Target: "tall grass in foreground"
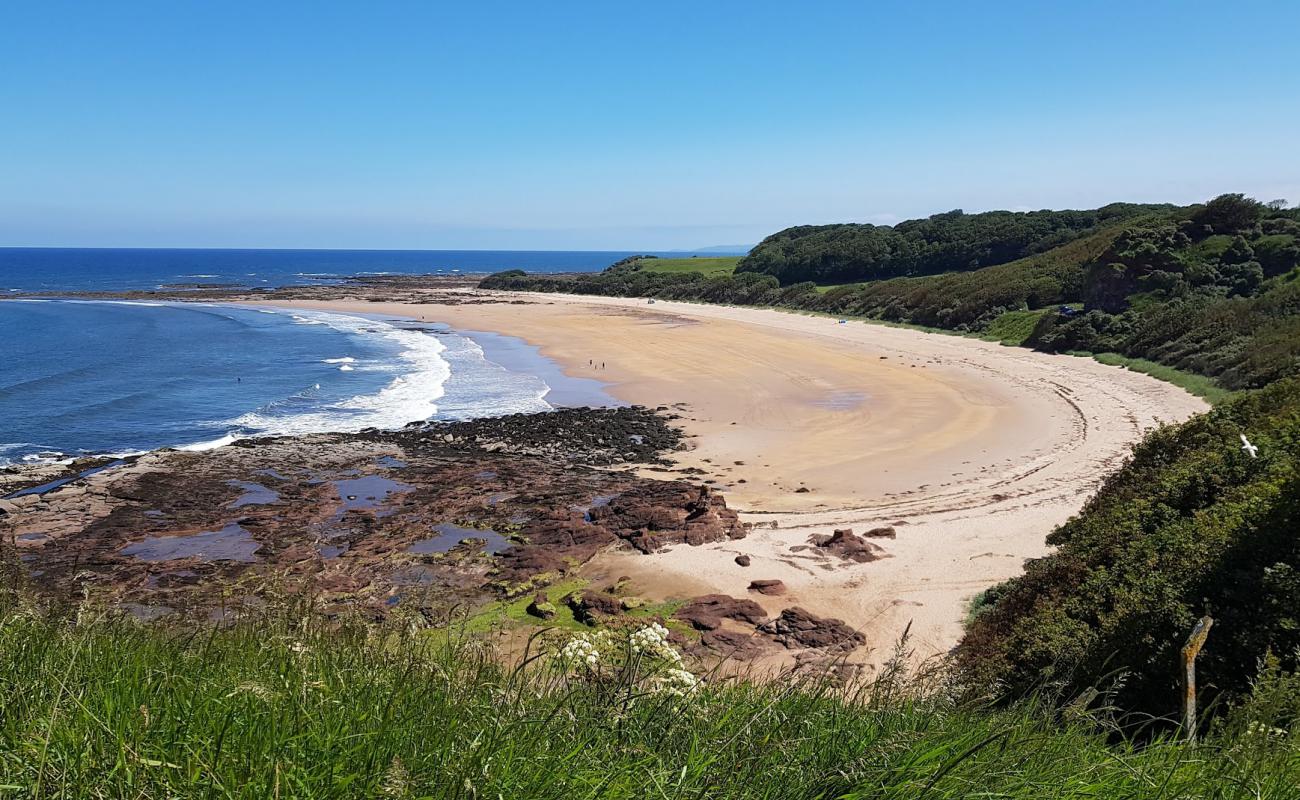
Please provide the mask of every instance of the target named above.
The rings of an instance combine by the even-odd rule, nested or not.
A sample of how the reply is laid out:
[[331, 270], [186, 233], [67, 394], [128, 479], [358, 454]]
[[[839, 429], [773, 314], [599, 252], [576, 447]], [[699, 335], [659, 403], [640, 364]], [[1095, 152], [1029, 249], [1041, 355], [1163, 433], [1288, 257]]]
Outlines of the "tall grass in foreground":
[[585, 645], [566, 648], [567, 661], [545, 654], [539, 640], [523, 665], [505, 666], [484, 641], [418, 631], [296, 623], [287, 615], [217, 630], [147, 627], [124, 620], [66, 621], [13, 612], [0, 621], [0, 797], [276, 797], [587, 798], [1218, 798], [1297, 797], [1300, 757], [1282, 736], [1261, 734], [1214, 741], [1192, 748], [1164, 738], [1139, 746], [1111, 743], [1088, 719], [1059, 720], [1031, 703], [1000, 711], [956, 704], [938, 690], [917, 695], [893, 679], [850, 690], [811, 681], [706, 683], [701, 689], [662, 691], [628, 678], [633, 648], [618, 668], [603, 672]]

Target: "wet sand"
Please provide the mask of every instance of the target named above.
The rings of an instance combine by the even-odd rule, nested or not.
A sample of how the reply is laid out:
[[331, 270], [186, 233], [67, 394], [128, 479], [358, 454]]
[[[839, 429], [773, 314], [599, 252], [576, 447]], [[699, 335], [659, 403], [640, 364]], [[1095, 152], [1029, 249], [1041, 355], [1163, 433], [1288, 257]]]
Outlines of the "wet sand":
[[[878, 662], [909, 623], [917, 655], [941, 653], [956, 643], [970, 601], [980, 590], [1021, 571], [1024, 559], [1043, 555], [1047, 532], [1073, 514], [1144, 433], [1160, 424], [1180, 421], [1207, 408], [1205, 402], [1154, 378], [1081, 358], [1053, 356], [966, 338], [775, 311], [615, 298], [484, 293], [481, 302], [440, 304], [434, 293], [411, 297], [430, 302], [276, 301], [272, 305], [403, 316], [521, 338], [561, 365], [569, 376], [600, 379], [620, 401], [677, 409], [693, 446], [678, 462], [722, 490], [754, 529], [746, 540], [672, 549], [649, 557], [610, 551], [588, 566], [593, 577], [630, 575], [639, 593], [653, 600], [718, 592], [744, 597], [751, 579], [781, 579], [789, 591], [780, 597], [755, 597], [773, 614], [792, 604], [848, 621], [868, 635], [863, 661]], [[888, 557], [864, 565], [840, 561], [803, 548], [809, 536], [847, 527], [859, 531], [893, 525], [898, 538], [876, 540]], [[740, 553], [751, 555], [751, 567], [734, 564]]]

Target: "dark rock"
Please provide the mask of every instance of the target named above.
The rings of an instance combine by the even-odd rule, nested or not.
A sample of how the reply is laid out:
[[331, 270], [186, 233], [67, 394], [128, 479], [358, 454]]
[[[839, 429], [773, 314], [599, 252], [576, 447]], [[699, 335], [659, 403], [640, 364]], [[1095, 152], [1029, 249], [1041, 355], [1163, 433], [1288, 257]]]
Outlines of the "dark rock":
[[567, 599], [567, 603], [573, 611], [575, 619], [585, 624], [592, 625], [596, 624], [607, 617], [620, 614], [623, 610], [622, 602], [619, 598], [607, 593], [588, 590], [575, 595], [570, 595]]
[[539, 592], [529, 604], [526, 609], [526, 613], [544, 620], [549, 620], [555, 617], [557, 610], [554, 605], [550, 603], [545, 593]]
[[602, 526], [640, 551], [647, 554], [669, 545], [683, 543], [695, 546], [707, 543], [744, 538], [746, 530], [735, 511], [728, 508], [722, 495], [705, 486], [694, 487], [682, 482], [646, 483], [625, 492], [609, 504], [590, 509], [589, 516], [592, 524]]
[[887, 526], [872, 529], [864, 533], [862, 537], [869, 538], [881, 538], [896, 539], [897, 535], [895, 528]]
[[839, 619], [818, 617], [799, 607], [792, 607], [784, 610], [777, 618], [759, 626], [759, 630], [772, 636], [776, 642], [787, 648], [817, 648], [845, 652], [856, 648], [865, 642], [865, 638]]
[[737, 565], [744, 567], [749, 567], [752, 561], [750, 556], [746, 554], [736, 555], [734, 560]]
[[712, 630], [701, 633], [700, 644], [708, 649], [737, 660], [749, 660], [762, 655], [769, 649], [766, 638], [743, 632], [726, 630]]
[[674, 618], [684, 621], [701, 631], [715, 630], [721, 627], [724, 618], [748, 623], [757, 626], [767, 619], [767, 613], [761, 606], [752, 600], [736, 598], [719, 594], [697, 597], [674, 614]]
[[858, 563], [865, 563], [877, 560], [886, 556], [882, 549], [858, 536], [850, 529], [834, 530], [832, 536], [816, 535], [810, 537], [809, 542], [818, 548], [846, 560]]
[[756, 592], [760, 594], [771, 596], [781, 595], [785, 594], [787, 590], [783, 581], [776, 579], [759, 579], [751, 582], [748, 587], [749, 591]]

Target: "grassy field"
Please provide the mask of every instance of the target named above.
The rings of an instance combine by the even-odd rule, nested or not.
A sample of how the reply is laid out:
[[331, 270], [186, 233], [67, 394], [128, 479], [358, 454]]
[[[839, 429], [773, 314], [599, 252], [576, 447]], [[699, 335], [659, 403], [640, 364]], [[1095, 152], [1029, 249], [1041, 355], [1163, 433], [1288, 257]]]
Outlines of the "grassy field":
[[1005, 312], [992, 321], [986, 329], [980, 333], [982, 338], [1014, 346], [1021, 346], [1034, 331], [1035, 327], [1044, 314], [1052, 310], [1036, 310], [1034, 311], [1011, 311]]
[[571, 632], [555, 632], [534, 640], [526, 664], [502, 665], [487, 640], [419, 630], [418, 616], [383, 629], [353, 625], [326, 627], [291, 613], [223, 629], [184, 630], [94, 617], [84, 609], [79, 620], [57, 621], [22, 612], [0, 615], [0, 797], [263, 798], [612, 798], [750, 798], [762, 800], [813, 798], [1291, 798], [1300, 779], [1300, 753], [1268, 734], [1212, 738], [1194, 749], [1167, 737], [1129, 745], [1096, 719], [1026, 704], [1003, 710], [952, 701], [949, 693], [888, 677], [852, 688], [795, 678], [761, 684], [681, 675], [662, 641], [636, 651], [625, 637], [590, 635], [575, 650]]
[[742, 257], [738, 256], [718, 257], [668, 258], [644, 259], [640, 263], [643, 270], [651, 272], [673, 273], [677, 274], [694, 272], [701, 273], [707, 276], [726, 275], [732, 274]]

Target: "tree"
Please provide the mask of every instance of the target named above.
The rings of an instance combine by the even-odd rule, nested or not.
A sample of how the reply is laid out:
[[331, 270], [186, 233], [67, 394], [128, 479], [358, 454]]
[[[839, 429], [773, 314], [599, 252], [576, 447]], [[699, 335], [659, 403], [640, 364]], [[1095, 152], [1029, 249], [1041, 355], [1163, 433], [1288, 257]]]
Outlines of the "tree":
[[1240, 193], [1222, 194], [1209, 202], [1192, 218], [1195, 222], [1205, 227], [1209, 232], [1217, 234], [1232, 233], [1250, 229], [1259, 220], [1264, 206], [1252, 198], [1248, 198]]

